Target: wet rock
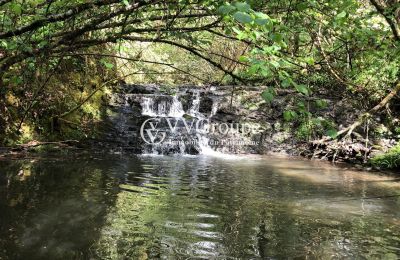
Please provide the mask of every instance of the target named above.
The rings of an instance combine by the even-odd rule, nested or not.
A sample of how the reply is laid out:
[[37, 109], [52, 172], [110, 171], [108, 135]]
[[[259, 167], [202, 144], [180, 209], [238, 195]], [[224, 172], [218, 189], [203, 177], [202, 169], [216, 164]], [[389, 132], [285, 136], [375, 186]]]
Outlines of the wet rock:
[[[283, 118], [283, 111], [296, 109], [299, 99], [304, 98], [289, 90], [278, 90], [275, 98], [271, 103], [264, 102], [260, 95], [262, 87], [207, 86], [203, 87], [191, 86], [184, 86], [173, 88], [162, 87], [155, 85], [126, 85], [114, 88], [116, 92], [109, 97], [109, 107], [104, 120], [105, 124], [103, 140], [110, 146], [124, 147], [133, 151], [143, 151], [144, 142], [140, 135], [141, 124], [151, 116], [143, 114], [143, 100], [150, 97], [153, 101], [150, 108], [160, 114], [163, 110], [168, 115], [174, 98], [181, 104], [183, 112], [179, 115], [190, 123], [200, 115], [196, 115], [191, 110], [200, 97], [198, 111], [204, 119], [208, 119], [212, 123], [220, 124], [259, 125], [258, 131], [243, 135], [237, 136], [233, 134], [225, 135], [218, 133], [210, 134], [208, 138], [218, 141], [224, 140], [239, 141], [257, 141], [258, 145], [239, 145], [226, 148], [220, 143], [214, 148], [235, 153], [263, 153], [274, 152], [294, 154], [302, 154], [306, 156], [323, 159], [362, 162], [371, 155], [384, 151], [396, 143], [391, 132], [387, 129], [378, 126], [382, 125], [380, 117], [370, 120], [369, 142], [366, 147], [364, 138], [366, 134], [364, 125], [354, 130], [358, 137], [347, 142], [337, 143], [333, 142], [317, 146], [308, 145], [306, 141], [299, 139], [295, 132], [300, 123], [288, 123]], [[347, 100], [331, 96], [327, 93], [320, 93], [321, 96], [309, 97], [309, 108], [315, 118], [320, 117], [336, 123], [336, 127], [346, 127], [355, 120], [360, 112], [353, 110], [356, 105]], [[182, 152], [182, 148], [172, 146], [157, 149], [165, 149], [169, 153]], [[314, 101], [322, 97], [327, 103], [326, 108], [318, 108]], [[188, 145], [185, 152], [193, 154], [198, 153], [198, 147]], [[189, 140], [187, 136], [176, 135], [176, 139]], [[379, 134], [380, 142], [374, 142], [374, 134]]]

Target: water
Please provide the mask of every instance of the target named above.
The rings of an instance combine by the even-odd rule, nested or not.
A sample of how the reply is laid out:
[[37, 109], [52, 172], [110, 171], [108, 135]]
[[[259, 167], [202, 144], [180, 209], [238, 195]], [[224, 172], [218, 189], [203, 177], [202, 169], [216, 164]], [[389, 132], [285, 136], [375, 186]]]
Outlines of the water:
[[141, 104], [142, 108], [142, 115], [154, 117], [181, 117], [186, 113], [183, 109], [182, 104], [177, 96], [171, 96], [159, 95], [158, 98], [163, 97], [165, 98], [157, 101], [153, 100], [158, 96], [150, 95], [147, 97], [143, 97]]
[[199, 112], [201, 99], [200, 92], [198, 91], [196, 92], [194, 92], [193, 95], [194, 98], [192, 102], [192, 106], [189, 111], [189, 114], [195, 117], [198, 117], [203, 118], [204, 116], [200, 113]]
[[153, 109], [154, 104], [154, 100], [150, 97], [144, 97], [142, 101], [142, 115], [152, 116], [156, 116], [156, 114]]
[[224, 158], [201, 156], [143, 156], [137, 157], [118, 155], [78, 155], [25, 160], [0, 161], [0, 259], [184, 259], [191, 258], [214, 259], [306, 259], [397, 259], [400, 254], [400, 187], [399, 178], [381, 176], [374, 174], [333, 167], [328, 164], [300, 160], [253, 156]]
[[[200, 113], [201, 96], [199, 91], [192, 92], [192, 98], [190, 108], [185, 112], [182, 103], [179, 99], [179, 96], [187, 95], [187, 93], [183, 92], [173, 96], [160, 95], [151, 95], [143, 96], [141, 103], [142, 110], [141, 113], [144, 116], [149, 116], [155, 118], [163, 118], [167, 117], [175, 119], [169, 127], [173, 125], [177, 127], [173, 131], [164, 124], [157, 124], [157, 130], [164, 133], [168, 133], [170, 142], [164, 140], [161, 142], [157, 142], [150, 144], [146, 143], [142, 149], [142, 153], [155, 155], [176, 154], [182, 155], [193, 154], [198, 154], [217, 155], [221, 153], [214, 150], [209, 144], [210, 140], [205, 132], [209, 124], [203, 124], [201, 129], [193, 129], [193, 131], [187, 131], [188, 126], [194, 126], [197, 124], [193, 121], [200, 119], [206, 119], [206, 116]], [[216, 114], [218, 107], [217, 101], [213, 101], [210, 111], [209, 120]], [[184, 117], [186, 115], [191, 116], [188, 119]], [[182, 124], [184, 120], [187, 125]]]

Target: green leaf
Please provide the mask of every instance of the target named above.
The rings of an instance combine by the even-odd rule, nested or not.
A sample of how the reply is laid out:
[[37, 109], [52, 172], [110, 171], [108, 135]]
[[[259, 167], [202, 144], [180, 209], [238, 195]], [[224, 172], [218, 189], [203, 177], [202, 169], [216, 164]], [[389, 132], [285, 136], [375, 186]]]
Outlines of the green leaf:
[[106, 68], [111, 69], [115, 66], [114, 65], [110, 63], [105, 63], [104, 66], [105, 64]]
[[345, 18], [347, 13], [344, 11], [343, 11], [336, 16], [337, 19], [341, 19]]
[[272, 60], [271, 59], [270, 63], [273, 67], [277, 69], [278, 68], [280, 67], [280, 63], [276, 61]]
[[236, 9], [235, 7], [228, 4], [227, 5], [223, 5], [218, 8], [217, 11], [219, 14], [226, 15], [235, 10]]
[[264, 19], [268, 19], [269, 21], [270, 17], [266, 14], [261, 12], [255, 12], [255, 15], [259, 18]]
[[248, 62], [249, 61], [248, 57], [244, 56], [240, 56], [238, 60], [241, 62]]
[[260, 18], [256, 18], [255, 21], [256, 24], [262, 26], [266, 25], [267, 23], [268, 25], [269, 20], [267, 19]]
[[0, 42], [0, 46], [7, 49], [8, 48], [8, 44], [5, 40], [1, 40]]
[[29, 52], [29, 53], [33, 52], [33, 50], [32, 46], [26, 45], [25, 46], [24, 44], [23, 49], [25, 52]]
[[20, 4], [16, 3], [12, 3], [11, 8], [12, 11], [17, 15], [21, 15], [22, 13], [22, 8]]
[[326, 100], [316, 100], [315, 102], [317, 106], [318, 107], [323, 109], [327, 107], [328, 105]]
[[107, 69], [111, 69], [115, 66], [111, 63], [110, 63], [105, 59], [101, 59], [100, 61]]
[[334, 138], [335, 138], [339, 135], [338, 134], [337, 130], [333, 129], [329, 129], [326, 133], [329, 137]]
[[267, 78], [271, 76], [271, 72], [267, 67], [263, 66], [260, 67], [260, 72], [262, 76]]
[[286, 88], [291, 86], [292, 84], [291, 80], [286, 78], [287, 79], [282, 79], [281, 84], [283, 88]]
[[44, 40], [42, 41], [38, 44], [39, 48], [41, 48], [47, 45], [48, 43], [48, 42]]
[[19, 76], [14, 76], [11, 78], [11, 82], [17, 85], [21, 84], [23, 81], [23, 79]]
[[290, 121], [294, 119], [298, 116], [296, 112], [295, 111], [287, 110], [289, 111], [285, 111], [284, 110], [283, 115], [285, 121]]
[[129, 0], [122, 0], [122, 2], [126, 7], [130, 7], [130, 5], [128, 1]]
[[285, 121], [290, 121], [291, 119], [291, 113], [288, 111], [284, 111], [283, 116]]
[[310, 94], [310, 90], [309, 89], [306, 85], [300, 84], [301, 85], [297, 85], [295, 86], [297, 91], [307, 96]]
[[251, 8], [250, 5], [245, 2], [236, 2], [235, 5], [238, 10], [242, 12], [248, 12], [250, 9]]
[[241, 12], [236, 12], [233, 16], [235, 20], [236, 20], [241, 23], [251, 23], [253, 20], [251, 16], [249, 14]]
[[263, 99], [269, 103], [270, 102], [274, 99], [274, 96], [268, 88], [267, 90], [263, 91], [261, 95]]
[[278, 33], [273, 33], [271, 37], [274, 42], [278, 42], [277, 43], [282, 41], [283, 39], [283, 38], [282, 34]]
[[315, 63], [315, 61], [313, 57], [307, 57], [306, 56], [305, 61], [308, 65], [314, 65]]
[[305, 109], [305, 105], [304, 102], [300, 101], [301, 102], [297, 102], [299, 103], [297, 104], [299, 108], [299, 109], [304, 110]]

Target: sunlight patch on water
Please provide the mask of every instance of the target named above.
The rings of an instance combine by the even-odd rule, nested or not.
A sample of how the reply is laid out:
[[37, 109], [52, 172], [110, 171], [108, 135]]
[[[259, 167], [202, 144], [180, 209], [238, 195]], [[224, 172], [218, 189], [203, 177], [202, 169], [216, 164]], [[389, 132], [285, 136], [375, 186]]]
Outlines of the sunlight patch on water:
[[300, 200], [293, 203], [293, 210], [299, 213], [304, 214], [310, 214], [316, 217], [321, 217], [326, 216], [341, 218], [346, 218], [350, 216], [362, 216], [375, 214], [384, 213], [384, 207], [380, 203], [376, 203], [373, 201], [368, 201], [353, 199], [355, 200], [349, 200], [345, 197], [343, 197], [341, 202], [339, 197], [336, 202], [334, 202], [320, 198], [316, 199], [310, 199]]

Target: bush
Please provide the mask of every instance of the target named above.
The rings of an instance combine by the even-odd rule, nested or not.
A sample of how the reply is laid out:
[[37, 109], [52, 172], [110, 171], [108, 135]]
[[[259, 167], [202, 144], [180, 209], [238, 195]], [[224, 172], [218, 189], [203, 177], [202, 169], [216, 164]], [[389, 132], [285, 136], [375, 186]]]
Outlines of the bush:
[[371, 164], [376, 167], [384, 169], [399, 169], [400, 167], [400, 144], [399, 144], [392, 148], [386, 153], [382, 155], [379, 155], [371, 159]]

